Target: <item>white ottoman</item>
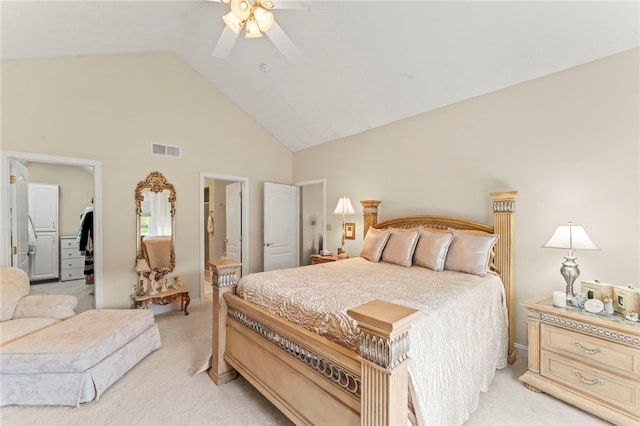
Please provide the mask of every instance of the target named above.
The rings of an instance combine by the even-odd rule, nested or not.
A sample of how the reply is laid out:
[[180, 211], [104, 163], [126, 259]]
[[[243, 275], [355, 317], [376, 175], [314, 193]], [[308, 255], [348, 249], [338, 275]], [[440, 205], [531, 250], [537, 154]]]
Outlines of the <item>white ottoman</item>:
[[105, 390], [148, 354], [161, 346], [159, 331], [152, 312], [148, 310], [109, 309], [105, 310], [90, 310], [14, 341], [0, 348], [1, 393], [0, 405], [78, 405], [98, 398]]

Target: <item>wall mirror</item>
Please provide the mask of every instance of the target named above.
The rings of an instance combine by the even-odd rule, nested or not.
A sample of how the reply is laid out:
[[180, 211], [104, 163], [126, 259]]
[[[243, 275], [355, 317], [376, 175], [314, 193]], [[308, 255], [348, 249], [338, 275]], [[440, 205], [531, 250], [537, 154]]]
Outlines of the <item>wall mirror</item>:
[[166, 275], [172, 272], [175, 267], [175, 254], [174, 250], [175, 230], [175, 211], [176, 193], [173, 184], [169, 183], [160, 172], [154, 171], [149, 174], [144, 181], [138, 182], [135, 191], [136, 213], [136, 237], [137, 243], [136, 254], [136, 271], [139, 275], [138, 285], [135, 294], [139, 296], [157, 294], [158, 285], [162, 286], [160, 291], [166, 289]]

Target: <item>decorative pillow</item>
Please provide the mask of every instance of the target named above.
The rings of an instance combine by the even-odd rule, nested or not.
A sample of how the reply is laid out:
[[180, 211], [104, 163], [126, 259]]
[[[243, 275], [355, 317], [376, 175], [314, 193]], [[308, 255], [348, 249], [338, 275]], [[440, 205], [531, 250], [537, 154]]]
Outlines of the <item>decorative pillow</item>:
[[384, 248], [390, 235], [389, 230], [380, 230], [370, 227], [366, 235], [361, 249], [360, 256], [373, 262], [378, 262], [380, 259]]
[[498, 239], [499, 235], [495, 234], [474, 234], [452, 230], [454, 238], [449, 248], [445, 262], [445, 269], [457, 271], [483, 276], [487, 273], [489, 260], [493, 247]]
[[445, 260], [451, 243], [454, 237], [452, 232], [446, 232], [419, 228], [419, 237], [413, 259], [414, 264], [431, 269], [435, 271], [443, 271], [445, 264]]
[[412, 265], [412, 260], [418, 239], [418, 231], [404, 230], [390, 228], [389, 233], [389, 238], [382, 253], [382, 261], [408, 267]]

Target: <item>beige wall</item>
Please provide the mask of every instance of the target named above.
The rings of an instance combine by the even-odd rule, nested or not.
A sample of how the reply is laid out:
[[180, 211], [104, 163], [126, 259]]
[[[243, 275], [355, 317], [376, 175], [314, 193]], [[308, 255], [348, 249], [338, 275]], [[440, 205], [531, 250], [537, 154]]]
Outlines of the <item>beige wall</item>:
[[[262, 184], [263, 180], [291, 183], [292, 154], [173, 53], [121, 55], [43, 60], [6, 61], [2, 63], [2, 150], [8, 150], [102, 161], [102, 181], [104, 240], [104, 307], [128, 307], [131, 303], [128, 296], [136, 278], [133, 269], [136, 245], [134, 200], [133, 195], [136, 184], [154, 170], [160, 171], [177, 189], [176, 233], [176, 274], [181, 275], [192, 296], [199, 297], [200, 249], [200, 216], [199, 189], [201, 172], [248, 177], [250, 181], [250, 271], [262, 269]], [[178, 160], [150, 156], [150, 142], [182, 146], [182, 158]]]
[[[517, 303], [540, 293], [565, 287], [559, 269], [564, 251], [541, 248], [557, 224], [571, 220], [583, 224], [601, 251], [577, 253], [583, 278], [596, 278], [617, 284], [632, 283], [640, 286], [639, 216], [639, 49], [634, 50], [304, 151], [292, 154], [173, 54], [126, 55], [2, 62], [2, 149], [52, 155], [100, 160], [103, 170], [105, 307], [129, 306], [128, 294], [134, 281], [135, 233], [133, 189], [150, 171], [159, 170], [177, 187], [176, 247], [177, 269], [193, 295], [199, 294], [199, 210], [199, 172], [250, 177], [250, 271], [262, 269], [262, 181], [287, 182], [327, 178], [327, 220], [334, 230], [328, 233], [326, 248], [335, 250], [340, 245], [340, 217], [331, 214], [340, 195], [349, 195], [357, 208], [360, 199], [382, 199], [381, 219], [419, 213], [461, 215], [483, 222], [491, 222], [490, 190], [519, 190], [516, 224], [516, 342], [526, 344], [525, 312]], [[150, 157], [149, 142], [182, 146], [182, 160]], [[346, 242], [349, 254], [358, 255], [362, 234], [361, 208], [356, 216], [346, 218], [357, 223], [357, 240]]]
[[[619, 285], [630, 283], [640, 287], [639, 217], [639, 185], [640, 137], [639, 48], [605, 59], [499, 91], [324, 145], [294, 153], [294, 181], [327, 177], [327, 209], [332, 212], [339, 197], [345, 193], [358, 206], [361, 199], [381, 199], [380, 216], [382, 220], [398, 216], [426, 213], [466, 217], [491, 224], [490, 191], [517, 190], [515, 264], [516, 342], [526, 346], [526, 312], [518, 303], [541, 293], [565, 289], [559, 270], [565, 251], [541, 248], [558, 224], [570, 221], [583, 225], [601, 251], [576, 251], [583, 279], [596, 278]], [[336, 250], [340, 239], [340, 218], [331, 213], [327, 219], [334, 229], [328, 233], [328, 248]], [[347, 241], [347, 252], [357, 256], [362, 239], [361, 206], [356, 217], [348, 220], [357, 222], [357, 241]]]

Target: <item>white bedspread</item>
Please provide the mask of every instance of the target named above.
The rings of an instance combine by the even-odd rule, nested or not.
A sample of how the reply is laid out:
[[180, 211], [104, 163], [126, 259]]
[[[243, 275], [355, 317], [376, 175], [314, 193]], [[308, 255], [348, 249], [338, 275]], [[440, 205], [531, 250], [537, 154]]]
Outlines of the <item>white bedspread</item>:
[[418, 423], [438, 425], [462, 424], [477, 407], [480, 391], [486, 391], [494, 376], [496, 369], [506, 367], [508, 331], [503, 285], [499, 277], [491, 273], [483, 277], [450, 271], [436, 272], [418, 266], [406, 267], [384, 263], [372, 263], [360, 257], [324, 264], [253, 274], [241, 278], [236, 293], [247, 300], [262, 306], [269, 311], [355, 351], [359, 348], [357, 323], [346, 314], [346, 310], [372, 300], [379, 299], [418, 309], [422, 312], [410, 331], [410, 390]]

